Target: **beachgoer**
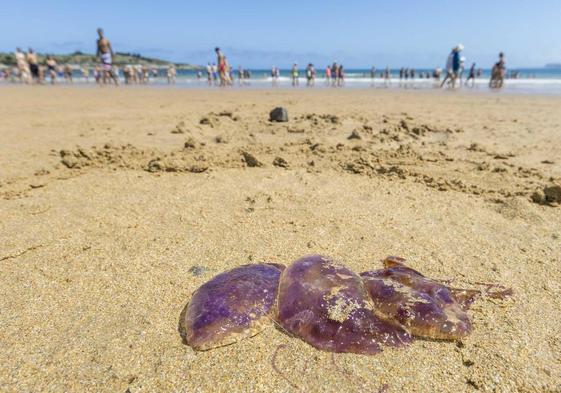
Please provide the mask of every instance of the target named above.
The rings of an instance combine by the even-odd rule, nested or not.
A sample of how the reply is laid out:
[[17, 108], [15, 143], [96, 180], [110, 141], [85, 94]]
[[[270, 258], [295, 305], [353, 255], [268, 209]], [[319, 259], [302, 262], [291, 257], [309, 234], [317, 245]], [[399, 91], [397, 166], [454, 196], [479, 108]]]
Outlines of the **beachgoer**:
[[227, 83], [227, 66], [225, 57], [222, 53], [219, 47], [215, 47], [215, 52], [217, 56], [217, 64], [220, 81], [220, 86], [225, 86]]
[[82, 76], [87, 84], [88, 82], [89, 84], [89, 69], [85, 66], [81, 68]]
[[466, 60], [464, 56], [460, 57], [460, 64], [458, 76], [458, 84], [460, 88], [462, 85], [463, 73], [464, 75], [465, 69], [465, 62]]
[[329, 85], [331, 81], [331, 67], [328, 65], [325, 70], [325, 76], [326, 84]]
[[[240, 65], [238, 68], [238, 81], [239, 85], [243, 85], [244, 75], [244, 71], [242, 67]], [[274, 78], [274, 68], [272, 71], [272, 78]]]
[[[462, 67], [461, 58], [460, 54], [463, 49], [463, 45], [459, 44], [455, 49], [453, 52], [453, 71], [452, 88], [455, 88], [456, 84], [456, 80], [461, 77], [461, 69]], [[460, 83], [461, 85], [461, 81], [460, 79]]]
[[20, 48], [16, 48], [15, 59], [16, 57], [16, 63], [18, 71], [20, 81], [26, 83], [30, 83], [31, 80], [30, 75], [29, 66], [25, 55], [21, 50]]
[[48, 55], [46, 59], [46, 64], [49, 75], [51, 79], [51, 84], [55, 84], [56, 83], [57, 73], [57, 64], [54, 58], [50, 55]]
[[211, 63], [209, 62], [206, 67], [207, 77], [208, 84], [210, 85], [212, 84], [213, 76], [213, 69]]
[[232, 83], [231, 72], [231, 68], [227, 59], [226, 56], [223, 56], [223, 75], [221, 75], [221, 82], [223, 82], [223, 86], [231, 85]]
[[167, 78], [168, 84], [175, 84], [176, 82], [176, 69], [174, 65], [172, 64], [171, 63], [168, 67], [167, 72]]
[[215, 84], [218, 79], [218, 71], [217, 67], [215, 63], [213, 63], [212, 66], [212, 79]]
[[232, 67], [228, 62], [229, 78], [230, 85], [233, 85], [234, 81], [234, 67]]
[[476, 63], [472, 63], [471, 67], [470, 68], [468, 77], [465, 82], [465, 85], [468, 86], [468, 84], [470, 81], [471, 79], [472, 83], [472, 87], [476, 86], [475, 85], [475, 79], [476, 73], [475, 71]]
[[295, 62], [293, 65], [291, 70], [292, 86], [298, 86], [299, 84], [299, 75], [298, 64]]
[[131, 65], [126, 65], [123, 70], [123, 72], [125, 84], [130, 84], [132, 81], [132, 69]]
[[147, 84], [149, 83], [150, 73], [148, 68], [146, 64], [145, 64], [141, 66], [142, 83]]
[[97, 49], [96, 56], [100, 59], [101, 63], [101, 67], [103, 71], [103, 83], [106, 85], [108, 78], [111, 78], [117, 86], [119, 85], [118, 76], [113, 72], [112, 61], [114, 54], [112, 46], [109, 40], [104, 37], [103, 29], [97, 28], [98, 38], [96, 42]]
[[34, 82], [40, 83], [41, 81], [37, 56], [35, 52], [34, 52], [32, 48], [29, 48], [27, 55], [27, 62], [29, 66], [30, 74], [31, 78], [31, 82], [36, 81]]
[[453, 48], [452, 49], [447, 59], [446, 66], [446, 76], [442, 82], [440, 87], [444, 87], [447, 82], [451, 84], [452, 87], [455, 87], [455, 83], [460, 69], [460, 53], [462, 49], [463, 51], [463, 47], [460, 43], [459, 45]]
[[337, 62], [334, 62], [331, 67], [331, 71], [332, 85], [335, 86], [338, 84], [338, 66]]
[[506, 72], [506, 63], [503, 52], [499, 52], [499, 62], [495, 63], [492, 69], [491, 75], [490, 88], [501, 88], [503, 85]]
[[384, 83], [385, 85], [389, 85], [391, 82], [391, 71], [389, 66], [387, 66], [384, 72]]
[[341, 87], [344, 85], [344, 81], [345, 77], [344, 68], [342, 64], [341, 63], [338, 67], [337, 76], [337, 84], [340, 88]]
[[73, 84], [72, 74], [72, 70], [70, 66], [71, 65], [65, 64], [64, 68], [63, 69], [63, 73], [65, 81], [71, 84]]
[[312, 86], [315, 84], [315, 73], [316, 75], [315, 69], [312, 63], [311, 64], [310, 62], [306, 68], [306, 70], [307, 86], [311, 87]]

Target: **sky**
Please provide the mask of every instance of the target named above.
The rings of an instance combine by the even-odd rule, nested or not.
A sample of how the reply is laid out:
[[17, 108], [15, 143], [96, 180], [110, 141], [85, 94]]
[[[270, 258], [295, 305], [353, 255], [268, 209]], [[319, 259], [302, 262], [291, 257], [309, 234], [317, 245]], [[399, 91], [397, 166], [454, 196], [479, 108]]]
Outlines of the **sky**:
[[288, 67], [295, 61], [301, 64], [313, 63], [320, 67], [336, 60], [348, 68], [391, 67], [428, 67], [443, 66], [450, 49], [459, 43], [464, 44], [466, 63], [477, 62], [483, 69], [492, 66], [499, 51], [505, 51], [509, 67], [538, 67], [550, 63], [561, 63], [561, 0], [482, 0], [460, 1], [387, 0], [259, 1], [233, 0], [189, 1], [104, 0], [86, 1], [26, 0], [3, 2], [1, 9], [0, 38], [0, 51], [13, 51], [17, 45], [23, 48], [32, 47], [38, 52], [69, 53], [78, 50], [90, 53], [95, 52], [96, 27], [103, 27], [116, 52], [134, 52], [177, 62], [204, 64], [215, 59], [213, 50], [216, 45], [221, 47], [232, 65], [256, 68]]

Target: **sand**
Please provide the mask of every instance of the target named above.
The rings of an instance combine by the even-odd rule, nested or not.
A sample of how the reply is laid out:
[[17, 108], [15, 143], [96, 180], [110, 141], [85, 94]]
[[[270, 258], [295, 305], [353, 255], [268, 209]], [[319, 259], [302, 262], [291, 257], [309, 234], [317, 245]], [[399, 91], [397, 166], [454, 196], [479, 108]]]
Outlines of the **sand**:
[[[19, 87], [0, 88], [0, 391], [215, 392], [260, 391], [361, 392], [561, 392], [561, 212], [553, 188], [545, 199], [544, 188], [561, 181], [561, 97], [374, 90], [223, 91], [132, 88]], [[368, 356], [322, 353], [274, 328], [231, 346], [200, 353], [183, 344], [178, 329], [179, 316], [193, 290], [216, 274], [244, 263], [270, 261], [284, 264], [311, 252], [334, 256], [357, 272], [377, 267], [386, 255], [404, 256], [412, 267], [434, 278], [451, 279], [456, 286], [476, 286], [476, 282], [500, 283], [515, 290], [508, 300], [485, 299], [473, 306], [474, 333], [460, 342], [417, 340], [409, 348]], [[289, 123], [269, 124], [268, 112], [277, 105], [289, 109]]]

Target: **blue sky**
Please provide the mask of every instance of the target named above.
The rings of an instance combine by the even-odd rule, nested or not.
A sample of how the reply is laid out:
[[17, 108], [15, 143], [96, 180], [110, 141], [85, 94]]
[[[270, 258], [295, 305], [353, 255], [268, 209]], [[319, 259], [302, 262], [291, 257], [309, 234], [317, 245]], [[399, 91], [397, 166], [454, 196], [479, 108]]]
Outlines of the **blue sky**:
[[11, 51], [17, 46], [24, 48], [30, 46], [41, 52], [67, 53], [77, 50], [93, 53], [97, 27], [102, 26], [116, 51], [132, 51], [176, 61], [204, 64], [214, 59], [213, 46], [222, 46], [233, 65], [268, 68], [273, 65], [286, 69], [294, 60], [302, 64], [311, 61], [320, 66], [336, 60], [343, 63], [347, 68], [377, 66], [400, 66], [427, 67], [442, 66], [451, 47], [460, 42], [464, 44], [467, 62], [475, 61], [483, 67], [491, 66], [499, 51], [505, 50], [510, 67], [541, 66], [549, 62], [561, 62], [561, 0], [476, 0], [468, 1], [376, 0], [318, 1], [309, 0], [251, 1], [244, 0], [178, 1], [113, 1], [99, 0], [79, 1], [33, 0], [17, 1], [3, 1], [0, 41], [0, 51]]

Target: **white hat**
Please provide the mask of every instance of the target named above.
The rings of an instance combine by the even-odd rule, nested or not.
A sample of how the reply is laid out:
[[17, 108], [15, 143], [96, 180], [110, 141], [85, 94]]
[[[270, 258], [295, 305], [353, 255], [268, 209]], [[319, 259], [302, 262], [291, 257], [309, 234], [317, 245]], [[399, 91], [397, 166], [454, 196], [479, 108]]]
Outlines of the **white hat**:
[[461, 44], [458, 44], [456, 48], [458, 51], [462, 51], [464, 48], [463, 44], [459, 43]]

